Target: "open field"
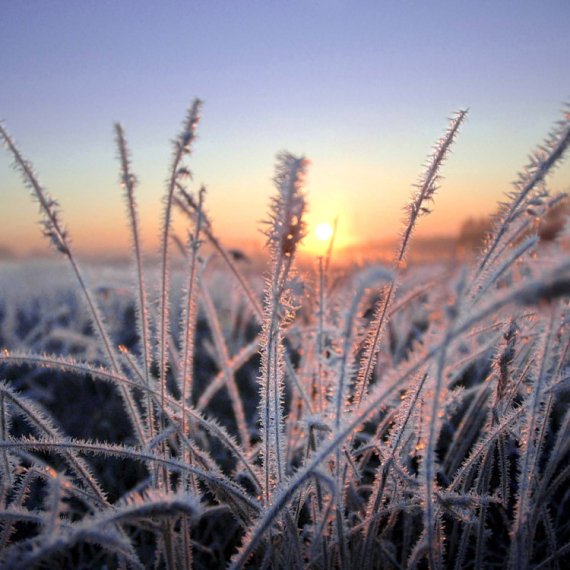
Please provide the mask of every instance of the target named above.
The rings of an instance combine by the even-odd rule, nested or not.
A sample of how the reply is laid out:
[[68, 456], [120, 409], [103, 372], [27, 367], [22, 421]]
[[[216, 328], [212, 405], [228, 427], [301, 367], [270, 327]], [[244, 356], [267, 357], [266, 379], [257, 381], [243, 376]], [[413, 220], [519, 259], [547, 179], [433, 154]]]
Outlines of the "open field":
[[[152, 264], [145, 263], [139, 232], [135, 177], [123, 127], [115, 125], [120, 181], [132, 238], [132, 260], [128, 267], [80, 266], [58, 202], [43, 187], [11, 136], [0, 125], [0, 135], [40, 210], [42, 232], [60, 258], [22, 264], [3, 260], [0, 269], [0, 568], [263, 568], [366, 569], [565, 568], [570, 560], [570, 353], [570, 268], [567, 225], [546, 241], [538, 238], [539, 223], [565, 199], [548, 193], [547, 176], [561, 161], [570, 143], [570, 115], [567, 110], [544, 144], [536, 150], [502, 207], [480, 253], [463, 261], [408, 264], [409, 250], [416, 228], [433, 208], [444, 165], [466, 119], [466, 111], [456, 113], [431, 153], [408, 203], [393, 259], [388, 263], [338, 267], [334, 263], [334, 233], [327, 252], [301, 271], [296, 264], [297, 249], [305, 234], [307, 159], [279, 153], [266, 227], [268, 263], [262, 272], [225, 246], [207, 212], [207, 193], [191, 183], [190, 158], [202, 103], [195, 99], [175, 140], [163, 202], [159, 258]], [[183, 242], [174, 235], [171, 224], [174, 209], [188, 218], [188, 238]]]

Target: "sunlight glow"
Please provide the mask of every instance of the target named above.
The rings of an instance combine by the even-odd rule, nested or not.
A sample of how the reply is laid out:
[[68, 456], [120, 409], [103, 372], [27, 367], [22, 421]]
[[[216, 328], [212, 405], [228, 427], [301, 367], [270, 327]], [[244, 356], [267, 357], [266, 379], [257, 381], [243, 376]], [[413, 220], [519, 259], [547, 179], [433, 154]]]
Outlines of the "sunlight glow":
[[317, 225], [314, 231], [317, 238], [322, 241], [327, 241], [332, 237], [333, 233], [333, 228], [330, 224], [326, 223], [322, 223]]

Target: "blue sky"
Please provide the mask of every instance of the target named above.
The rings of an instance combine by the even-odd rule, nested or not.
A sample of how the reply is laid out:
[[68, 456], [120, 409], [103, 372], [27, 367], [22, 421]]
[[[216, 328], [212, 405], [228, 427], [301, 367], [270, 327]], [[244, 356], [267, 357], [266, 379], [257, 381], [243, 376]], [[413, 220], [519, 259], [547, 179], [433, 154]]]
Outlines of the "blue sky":
[[[149, 248], [156, 244], [161, 197], [171, 149], [169, 145], [193, 96], [205, 100], [199, 136], [190, 164], [196, 184], [207, 184], [209, 208], [219, 233], [232, 242], [262, 242], [257, 222], [265, 216], [276, 152], [285, 149], [311, 158], [308, 186], [312, 224], [340, 216], [340, 236], [346, 243], [395, 237], [404, 203], [427, 155], [454, 110], [469, 107], [471, 115], [443, 172], [446, 179], [436, 199], [434, 214], [422, 221], [421, 233], [455, 233], [466, 216], [490, 213], [526, 161], [527, 152], [541, 141], [560, 114], [561, 103], [569, 98], [570, 4], [569, 0], [515, 1], [409, 1], [391, 2], [346, 0], [232, 1], [0, 1], [0, 118], [38, 169], [43, 182], [60, 201], [67, 223], [79, 249], [122, 249], [128, 242], [111, 125], [119, 119], [126, 129], [138, 178], [140, 207]], [[18, 250], [41, 248], [36, 211], [4, 153], [0, 158], [0, 242]], [[554, 191], [570, 188], [570, 166], [565, 162], [550, 183]]]

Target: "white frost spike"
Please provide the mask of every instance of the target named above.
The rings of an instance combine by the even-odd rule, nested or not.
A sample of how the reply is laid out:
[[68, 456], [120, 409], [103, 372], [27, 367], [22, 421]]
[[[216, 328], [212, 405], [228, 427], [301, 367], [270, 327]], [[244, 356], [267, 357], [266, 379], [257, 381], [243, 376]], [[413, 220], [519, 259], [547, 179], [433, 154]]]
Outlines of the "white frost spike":
[[282, 342], [282, 331], [293, 315], [293, 311], [286, 288], [294, 274], [292, 268], [295, 251], [305, 232], [305, 225], [302, 217], [306, 207], [305, 198], [302, 188], [308, 160], [301, 158], [297, 158], [287, 153], [283, 153], [278, 156], [278, 162], [274, 180], [278, 191], [276, 196], [272, 198], [269, 228], [266, 233], [271, 257], [270, 273], [267, 279], [263, 324], [262, 361], [262, 372], [260, 378], [260, 389], [261, 393], [260, 410], [262, 442], [262, 451], [264, 463], [264, 497], [267, 505], [271, 503], [271, 497], [285, 477], [285, 463], [283, 405], [284, 350]]
[[305, 224], [302, 218], [306, 206], [304, 194], [302, 188], [308, 160], [301, 158], [297, 158], [287, 153], [282, 153], [277, 156], [278, 162], [274, 179], [279, 194], [271, 199], [270, 228], [266, 233], [268, 237], [268, 244], [271, 248], [278, 247], [281, 251], [275, 252], [286, 257], [292, 257], [299, 243], [305, 235]]
[[[191, 153], [191, 144], [195, 140], [197, 124], [200, 118], [200, 111], [202, 103], [199, 99], [195, 99], [192, 104], [183, 123], [182, 131], [173, 142], [174, 152], [164, 200], [165, 207], [163, 216], [161, 232], [160, 267], [159, 313], [158, 328], [158, 349], [161, 392], [160, 404], [163, 409], [165, 405], [168, 362], [168, 336], [170, 332], [169, 313], [170, 302], [169, 297], [169, 249], [171, 230], [172, 209], [174, 201], [174, 193], [180, 178], [188, 178], [188, 171], [182, 165], [183, 158]], [[182, 176], [179, 172], [182, 166], [183, 170]], [[164, 419], [160, 429], [164, 429]]]

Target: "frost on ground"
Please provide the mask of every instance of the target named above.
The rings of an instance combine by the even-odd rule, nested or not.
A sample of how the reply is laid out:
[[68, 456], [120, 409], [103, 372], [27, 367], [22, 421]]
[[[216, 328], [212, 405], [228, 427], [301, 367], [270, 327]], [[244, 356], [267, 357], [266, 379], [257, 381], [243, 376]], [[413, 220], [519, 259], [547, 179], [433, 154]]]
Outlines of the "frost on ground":
[[[431, 154], [406, 208], [404, 226], [392, 264], [341, 269], [331, 262], [331, 252], [316, 261], [313, 270], [300, 272], [296, 265], [297, 248], [305, 232], [307, 160], [285, 153], [279, 154], [266, 229], [269, 264], [263, 275], [248, 273], [242, 262], [228, 252], [206, 210], [206, 191], [191, 189], [188, 162], [202, 106], [194, 101], [175, 140], [163, 205], [160, 257], [155, 267], [146, 265], [138, 232], [136, 185], [123, 128], [116, 126], [120, 176], [132, 237], [132, 267], [104, 271], [80, 266], [60, 210], [2, 125], [0, 134], [40, 209], [43, 231], [61, 260], [33, 267], [3, 263], [0, 281], [0, 521], [1, 568], [367, 568], [564, 568], [570, 559], [570, 448], [569, 325], [570, 268], [567, 229], [546, 247], [537, 236], [538, 222], [564, 198], [548, 194], [546, 176], [561, 160], [570, 142], [570, 116], [568, 112], [532, 159], [504, 203], [480, 255], [469, 264], [407, 265], [408, 251], [417, 224], [431, 211], [442, 168], [467, 113], [457, 112]], [[189, 217], [189, 238], [183, 243], [173, 233], [171, 221], [175, 207]], [[184, 262], [173, 270], [174, 251], [181, 250]]]

